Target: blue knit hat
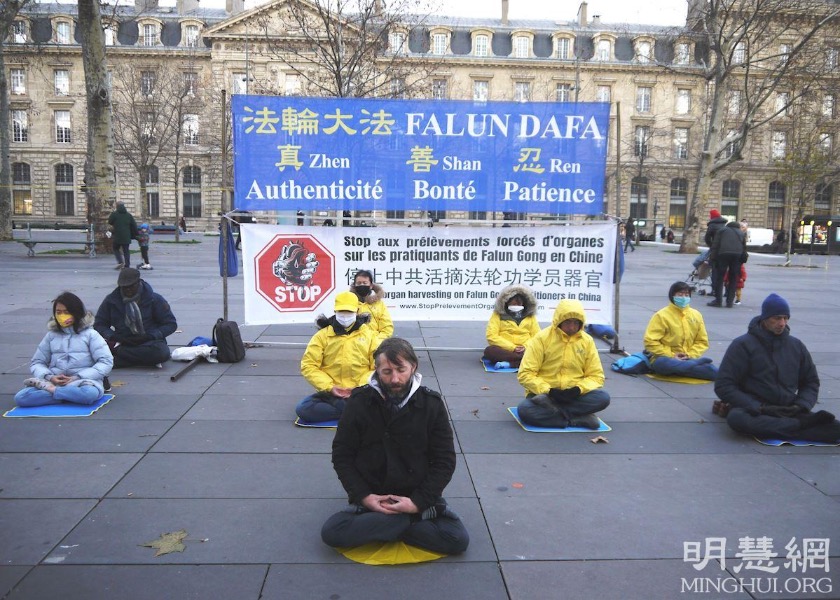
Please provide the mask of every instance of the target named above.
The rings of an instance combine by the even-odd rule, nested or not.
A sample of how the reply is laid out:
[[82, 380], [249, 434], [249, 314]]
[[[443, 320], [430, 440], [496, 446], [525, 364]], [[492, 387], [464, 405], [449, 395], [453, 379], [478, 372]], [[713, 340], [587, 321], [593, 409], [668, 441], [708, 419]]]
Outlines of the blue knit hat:
[[774, 316], [783, 315], [790, 318], [790, 308], [788, 303], [784, 298], [772, 292], [763, 302], [760, 320], [764, 320]]

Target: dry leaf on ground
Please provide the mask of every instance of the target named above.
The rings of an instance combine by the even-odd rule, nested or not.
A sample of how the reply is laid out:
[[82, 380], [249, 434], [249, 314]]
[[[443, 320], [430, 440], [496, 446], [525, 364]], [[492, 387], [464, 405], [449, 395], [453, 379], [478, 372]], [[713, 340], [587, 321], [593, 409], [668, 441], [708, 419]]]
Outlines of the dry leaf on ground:
[[182, 542], [188, 534], [184, 529], [174, 532], [164, 533], [156, 540], [139, 545], [145, 547], [156, 548], [155, 558], [156, 557], [174, 552], [182, 552], [186, 549]]

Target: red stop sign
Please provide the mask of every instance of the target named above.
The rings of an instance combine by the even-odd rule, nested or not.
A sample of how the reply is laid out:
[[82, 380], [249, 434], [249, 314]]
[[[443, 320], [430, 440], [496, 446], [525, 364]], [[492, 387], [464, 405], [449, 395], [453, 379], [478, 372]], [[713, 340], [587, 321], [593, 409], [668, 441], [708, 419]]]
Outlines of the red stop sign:
[[313, 236], [308, 234], [277, 234], [255, 257], [255, 283], [257, 292], [280, 312], [297, 312], [314, 310], [333, 290], [335, 285], [334, 268], [335, 262], [333, 254]]

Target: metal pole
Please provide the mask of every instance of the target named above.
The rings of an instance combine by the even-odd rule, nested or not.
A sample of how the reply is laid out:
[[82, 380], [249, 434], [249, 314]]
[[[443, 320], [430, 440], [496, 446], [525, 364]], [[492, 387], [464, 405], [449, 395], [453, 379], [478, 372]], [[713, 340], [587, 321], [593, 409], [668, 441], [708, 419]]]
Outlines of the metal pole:
[[620, 253], [623, 252], [620, 235], [621, 191], [621, 131], [620, 102], [616, 102], [616, 187], [616, 204], [615, 213], [618, 220], [616, 224], [616, 230], [615, 275], [614, 314], [614, 328], [616, 333], [611, 350], [612, 353], [621, 353], [622, 351], [620, 344], [620, 329], [619, 325], [620, 315], [619, 305], [620, 299], [620, 274], [618, 271], [619, 262], [621, 258]]
[[222, 99], [222, 186], [221, 203], [222, 215], [220, 219], [220, 233], [221, 237], [223, 262], [222, 267], [223, 291], [223, 320], [228, 321], [228, 238], [229, 226], [225, 216], [227, 212], [227, 127], [227, 100], [226, 89], [221, 91]]

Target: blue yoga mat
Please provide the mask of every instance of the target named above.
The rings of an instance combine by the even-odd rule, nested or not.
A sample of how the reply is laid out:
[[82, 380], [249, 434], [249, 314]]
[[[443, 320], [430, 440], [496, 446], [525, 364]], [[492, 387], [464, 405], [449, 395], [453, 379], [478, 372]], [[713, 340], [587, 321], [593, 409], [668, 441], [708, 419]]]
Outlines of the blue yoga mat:
[[113, 394], [105, 394], [102, 398], [93, 404], [89, 405], [74, 404], [65, 402], [65, 403], [31, 407], [16, 407], [4, 413], [3, 417], [83, 417], [92, 415], [116, 396]]
[[331, 420], [320, 422], [310, 422], [303, 420], [299, 417], [294, 422], [295, 425], [300, 427], [321, 428], [337, 428], [338, 420]]
[[786, 440], [753, 438], [758, 442], [765, 445], [778, 447], [786, 444], [798, 447], [813, 446], [840, 446], [840, 443], [832, 443], [812, 441], [802, 440]]
[[481, 361], [484, 367], [485, 371], [489, 372], [500, 373], [513, 373], [518, 372], [518, 367], [509, 367], [497, 369], [494, 362], [492, 362], [485, 358], [481, 358]]
[[548, 428], [529, 425], [522, 422], [519, 417], [517, 407], [509, 407], [507, 409], [521, 427], [525, 430], [531, 432], [563, 433], [566, 432], [583, 432], [590, 433], [611, 431], [611, 427], [607, 425], [604, 421], [599, 418], [600, 426], [598, 429], [591, 429], [580, 427], [572, 427], [562, 428], [550, 427]]

